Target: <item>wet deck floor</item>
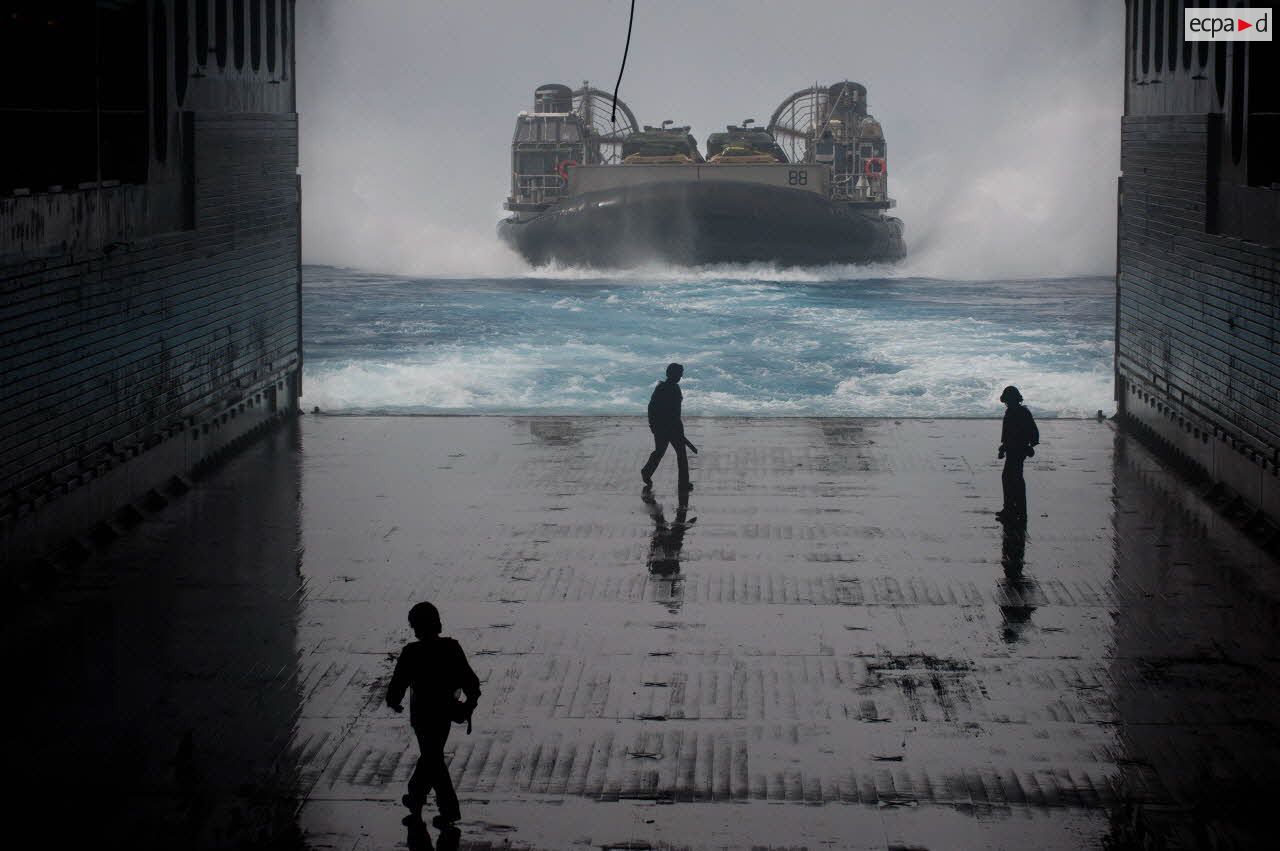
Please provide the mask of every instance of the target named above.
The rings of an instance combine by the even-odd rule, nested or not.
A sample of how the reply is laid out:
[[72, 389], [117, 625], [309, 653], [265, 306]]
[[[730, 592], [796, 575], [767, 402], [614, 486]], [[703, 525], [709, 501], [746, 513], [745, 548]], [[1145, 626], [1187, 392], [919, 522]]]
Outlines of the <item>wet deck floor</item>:
[[643, 501], [637, 471], [648, 449], [642, 420], [608, 418], [307, 418], [257, 444], [40, 593], [10, 607], [2, 646], [16, 688], [5, 711], [4, 746], [27, 793], [13, 803], [57, 836], [139, 847], [290, 846], [345, 849], [452, 846], [437, 835], [408, 835], [399, 799], [416, 754], [406, 722], [381, 703], [396, 650], [411, 637], [404, 618], [413, 601], [434, 600], [484, 683], [473, 735], [455, 727], [448, 750], [463, 809], [462, 848], [954, 848], [1257, 847], [1280, 758], [1278, 568], [1136, 445], [1103, 422], [1048, 421], [1027, 476], [1032, 516], [1025, 539], [1005, 533], [990, 512], [999, 505], [998, 421], [693, 420], [695, 490], [680, 524], [672, 458], [659, 471], [654, 503]]

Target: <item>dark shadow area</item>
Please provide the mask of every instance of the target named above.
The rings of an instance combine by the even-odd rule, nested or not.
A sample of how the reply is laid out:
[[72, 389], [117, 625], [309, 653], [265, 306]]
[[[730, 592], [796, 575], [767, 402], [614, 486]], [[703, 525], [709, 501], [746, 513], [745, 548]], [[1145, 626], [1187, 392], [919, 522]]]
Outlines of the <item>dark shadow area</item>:
[[437, 844], [433, 843], [425, 822], [420, 816], [410, 815], [403, 818], [401, 823], [407, 827], [406, 845], [410, 851], [458, 851], [461, 843], [461, 832], [455, 829], [440, 831]]
[[8, 80], [23, 80], [22, 84], [6, 86], [0, 97], [0, 115], [6, 126], [23, 130], [7, 134], [10, 153], [0, 161], [0, 197], [19, 189], [34, 193], [76, 190], [80, 184], [110, 181], [139, 184], [147, 179], [148, 57], [146, 3], [135, 0], [95, 4], [70, 0], [12, 0], [4, 6], [4, 20], [0, 30], [0, 67]]
[[1003, 577], [998, 583], [998, 597], [1003, 624], [1000, 637], [1007, 643], [1013, 643], [1022, 639], [1023, 633], [1031, 624], [1031, 616], [1037, 607], [1032, 603], [1038, 590], [1033, 580], [1024, 575], [1026, 541], [1027, 537], [1025, 526], [1018, 523], [1008, 522], [1003, 524], [1001, 558]]
[[434, 846], [424, 821], [420, 816], [408, 815], [403, 818], [402, 822], [407, 828], [406, 845], [410, 851], [434, 851]]
[[641, 496], [654, 526], [646, 559], [646, 566], [649, 573], [660, 585], [659, 598], [673, 613], [678, 610], [682, 602], [681, 552], [687, 530], [698, 518], [688, 518], [689, 496], [687, 491], [680, 491], [678, 505], [673, 522], [666, 519], [663, 506], [658, 502], [647, 487]]
[[295, 819], [300, 793], [291, 735], [300, 706], [296, 646], [299, 611], [299, 432], [294, 422], [254, 443], [207, 481], [138, 524], [73, 570], [61, 573], [44, 593], [9, 611], [0, 638], [13, 697], [5, 702], [1, 747], [22, 776], [7, 802], [28, 823], [56, 826], [59, 847], [205, 848], [214, 847], [293, 848], [303, 846]]
[[1277, 563], [1217, 516], [1177, 474], [1160, 464], [1134, 437], [1117, 433], [1113, 474], [1114, 584], [1118, 589], [1159, 588], [1160, 594], [1126, 593], [1112, 612], [1114, 645], [1110, 676], [1122, 751], [1113, 783], [1118, 801], [1110, 811], [1111, 835], [1104, 848], [1253, 849], [1274, 845], [1274, 824], [1270, 815], [1271, 781], [1280, 762], [1280, 697], [1275, 686], [1280, 656], [1275, 600], [1266, 590]]

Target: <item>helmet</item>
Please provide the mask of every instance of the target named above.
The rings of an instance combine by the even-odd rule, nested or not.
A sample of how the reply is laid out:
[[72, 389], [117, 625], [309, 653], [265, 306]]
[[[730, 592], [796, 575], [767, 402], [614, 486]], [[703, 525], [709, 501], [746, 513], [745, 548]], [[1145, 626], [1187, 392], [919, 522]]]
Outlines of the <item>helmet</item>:
[[1020, 403], [1023, 399], [1022, 395], [1016, 386], [1010, 385], [1005, 388], [999, 398], [999, 401], [1003, 403]]

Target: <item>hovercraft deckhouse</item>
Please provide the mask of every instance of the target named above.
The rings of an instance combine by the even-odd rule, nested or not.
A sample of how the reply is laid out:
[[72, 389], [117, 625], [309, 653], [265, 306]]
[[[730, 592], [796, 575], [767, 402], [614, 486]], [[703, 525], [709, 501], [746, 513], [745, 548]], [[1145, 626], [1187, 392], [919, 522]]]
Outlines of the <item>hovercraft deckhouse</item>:
[[880, 124], [866, 112], [866, 88], [849, 81], [801, 90], [784, 100], [763, 129], [750, 120], [709, 136], [704, 157], [688, 127], [639, 125], [627, 104], [617, 101], [616, 122], [610, 120], [613, 103], [609, 94], [586, 85], [575, 91], [557, 83], [536, 89], [534, 111], [519, 113], [512, 145], [511, 191], [504, 206], [513, 214], [498, 225], [501, 236], [530, 262], [625, 266], [657, 260], [685, 264], [760, 262], [800, 265], [900, 260], [905, 254], [902, 221], [884, 213], [896, 205], [889, 195], [885, 141]]

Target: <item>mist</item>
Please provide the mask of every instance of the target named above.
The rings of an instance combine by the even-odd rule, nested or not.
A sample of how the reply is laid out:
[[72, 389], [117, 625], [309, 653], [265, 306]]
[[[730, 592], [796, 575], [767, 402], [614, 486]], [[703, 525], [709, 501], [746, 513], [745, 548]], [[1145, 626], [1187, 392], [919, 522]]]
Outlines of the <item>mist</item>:
[[[982, 279], [1112, 274], [1114, 269], [1116, 184], [1122, 104], [1123, 4], [1101, 0], [1072, 3], [1026, 0], [978, 2], [737, 2], [673, 3], [637, 0], [631, 49], [619, 94], [642, 123], [689, 123], [701, 146], [709, 134], [750, 117], [763, 125], [779, 102], [798, 88], [850, 78], [867, 85], [869, 109], [885, 126], [891, 191], [906, 226], [908, 257], [899, 272], [930, 277]], [[508, 187], [509, 145], [516, 112], [531, 108], [533, 88], [552, 81], [612, 90], [625, 41], [629, 0], [543, 0], [537, 3], [316, 0], [298, 6], [298, 85], [303, 185], [304, 261], [409, 275], [486, 277], [529, 274], [529, 266], [497, 240], [495, 228]]]

